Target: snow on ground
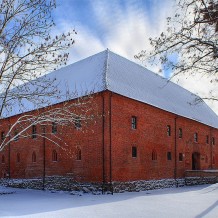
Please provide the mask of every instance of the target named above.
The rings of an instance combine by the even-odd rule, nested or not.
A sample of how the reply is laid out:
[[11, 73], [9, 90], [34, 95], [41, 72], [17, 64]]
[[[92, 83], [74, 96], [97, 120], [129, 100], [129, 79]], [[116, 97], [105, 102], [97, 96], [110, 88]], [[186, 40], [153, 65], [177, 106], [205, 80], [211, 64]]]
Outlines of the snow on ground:
[[4, 193], [8, 192], [9, 194], [0, 195], [0, 217], [5, 217], [34, 218], [38, 217], [43, 218], [69, 218], [79, 217], [90, 218], [96, 218], [100, 217], [107, 218], [116, 218], [159, 217], [184, 217], [186, 218], [193, 217], [197, 218], [206, 217], [218, 218], [218, 184], [213, 185], [207, 185], [188, 187], [175, 188], [131, 193], [123, 193], [111, 195], [99, 195], [83, 194], [82, 196], [76, 195], [71, 195], [65, 192], [60, 192], [52, 193], [48, 191], [27, 190], [0, 187], [0, 193], [4, 192]]

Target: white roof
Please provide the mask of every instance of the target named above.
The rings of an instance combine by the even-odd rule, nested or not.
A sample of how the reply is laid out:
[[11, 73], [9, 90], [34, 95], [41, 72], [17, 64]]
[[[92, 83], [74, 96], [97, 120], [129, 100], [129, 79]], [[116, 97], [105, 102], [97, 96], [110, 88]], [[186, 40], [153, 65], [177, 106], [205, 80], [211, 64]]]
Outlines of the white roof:
[[[62, 94], [60, 99], [54, 99], [50, 102], [53, 104], [65, 101], [68, 97], [63, 97], [67, 90], [70, 92], [77, 92], [77, 97], [82, 96], [90, 92], [96, 93], [104, 90], [108, 90], [126, 97], [142, 102], [173, 113], [202, 123], [213, 127], [218, 128], [218, 117], [212, 109], [203, 101], [196, 104], [194, 103], [197, 96], [176, 84], [158, 75], [135, 63], [112, 52], [107, 49], [104, 51], [51, 73], [45, 76], [52, 79], [56, 78], [58, 88]], [[33, 104], [25, 101], [22, 103], [26, 105], [26, 111], [35, 109]], [[11, 113], [10, 111], [10, 116], [20, 113], [19, 109], [15, 107]]]

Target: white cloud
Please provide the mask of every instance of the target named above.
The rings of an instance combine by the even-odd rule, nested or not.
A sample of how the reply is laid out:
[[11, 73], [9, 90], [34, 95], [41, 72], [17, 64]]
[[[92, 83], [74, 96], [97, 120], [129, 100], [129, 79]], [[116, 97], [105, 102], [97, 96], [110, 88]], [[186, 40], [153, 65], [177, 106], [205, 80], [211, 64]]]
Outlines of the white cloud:
[[[96, 21], [95, 25], [96, 29], [90, 29], [87, 24], [77, 23], [74, 26], [78, 32], [78, 34], [75, 39], [76, 43], [70, 51], [70, 57], [69, 64], [99, 52], [107, 48], [127, 58], [136, 62], [133, 56], [142, 50], [150, 50], [149, 38], [159, 35], [165, 28], [166, 17], [171, 16], [174, 11], [171, 0], [164, 1], [158, 0], [149, 1], [150, 4], [149, 11], [145, 9], [143, 5], [138, 1], [135, 0], [127, 1], [125, 7], [119, 4], [119, 1], [113, 0], [108, 1], [96, 0], [89, 0], [92, 6], [90, 13], [93, 13]], [[196, 75], [195, 77], [186, 77], [184, 76], [179, 78], [179, 85], [180, 85], [194, 93], [200, 95], [201, 97], [208, 96], [209, 91], [212, 89], [218, 92], [217, 87], [209, 82], [211, 80], [206, 77], [202, 78]], [[58, 25], [58, 31], [67, 31], [71, 27], [69, 21], [63, 20]], [[162, 68], [159, 62], [154, 66], [148, 66], [152, 71], [157, 72]], [[208, 104], [218, 113], [218, 104], [210, 102]], [[100, 30], [101, 36], [97, 35]]]
[[[214, 93], [218, 93], [218, 87], [215, 81], [211, 83], [211, 81], [212, 77], [203, 76], [196, 73], [195, 75], [180, 75], [174, 78], [173, 77], [173, 81], [179, 84], [179, 85], [196, 94], [202, 98], [209, 97], [211, 96], [211, 91]], [[218, 115], [218, 101], [206, 100], [203, 100], [215, 111]]]

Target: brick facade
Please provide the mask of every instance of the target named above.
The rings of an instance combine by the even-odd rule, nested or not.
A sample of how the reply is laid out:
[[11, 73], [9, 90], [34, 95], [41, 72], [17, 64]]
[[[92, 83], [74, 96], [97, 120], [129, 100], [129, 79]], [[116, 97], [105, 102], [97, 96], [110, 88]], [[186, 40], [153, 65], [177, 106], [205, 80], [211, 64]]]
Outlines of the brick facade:
[[[34, 139], [30, 137], [11, 142], [10, 145], [0, 152], [0, 177], [20, 178], [24, 179], [33, 178], [41, 178], [44, 176], [69, 176], [75, 181], [80, 182], [93, 182], [101, 183], [124, 182], [144, 180], [154, 180], [184, 178], [186, 170], [218, 169], [218, 130], [187, 118], [182, 117], [155, 107], [108, 91], [104, 91], [93, 95], [91, 102], [92, 108], [88, 113], [93, 115], [93, 119], [83, 122], [81, 128], [77, 129], [73, 126], [61, 127], [57, 126], [57, 133], [53, 135], [51, 125], [46, 126], [45, 130], [48, 138], [38, 136]], [[7, 131], [8, 127], [14, 123], [21, 115], [18, 115], [1, 121], [0, 131]], [[136, 129], [132, 128], [132, 119], [133, 115], [136, 119]], [[54, 150], [57, 154], [57, 161], [52, 158]], [[37, 125], [37, 131], [42, 133], [42, 127]], [[81, 150], [81, 160], [78, 160], [78, 151]], [[58, 143], [56, 145], [48, 139], [51, 138]], [[194, 134], [197, 133], [197, 140], [195, 143]], [[212, 138], [215, 138], [215, 145], [212, 144]], [[35, 152], [35, 161], [33, 161], [33, 152]], [[63, 140], [56, 140], [57, 136]], [[208, 135], [210, 141], [206, 141]]]

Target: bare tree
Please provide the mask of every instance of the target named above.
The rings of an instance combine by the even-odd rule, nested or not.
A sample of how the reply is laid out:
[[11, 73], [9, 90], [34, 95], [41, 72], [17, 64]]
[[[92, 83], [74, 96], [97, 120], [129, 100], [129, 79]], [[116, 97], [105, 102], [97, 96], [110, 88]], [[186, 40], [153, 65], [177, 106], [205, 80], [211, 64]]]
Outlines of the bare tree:
[[[179, 74], [188, 74], [194, 75], [197, 73], [211, 77], [211, 82], [217, 82], [218, 80], [217, 76], [218, 70], [218, 2], [215, 0], [177, 0], [175, 17], [167, 17], [167, 31], [162, 33], [159, 37], [154, 38], [150, 38], [150, 43], [152, 47], [151, 51], [142, 50], [138, 55], [134, 56], [141, 60], [146, 60], [154, 64], [158, 61], [167, 69], [172, 69], [175, 76]], [[214, 100], [218, 100], [217, 93], [213, 93], [212, 96], [207, 97]], [[172, 60], [169, 56], [173, 54], [177, 57]]]
[[[54, 106], [50, 106], [33, 111], [22, 114], [17, 116], [11, 120], [10, 118], [6, 119], [2, 126], [0, 125], [3, 130], [6, 127], [8, 127], [8, 131], [1, 135], [1, 140], [0, 151], [4, 149], [8, 145], [12, 142], [24, 138], [29, 138], [38, 137], [45, 138], [50, 141], [58, 147], [65, 148], [60, 146], [60, 141], [62, 145], [67, 143], [63, 142], [62, 133], [60, 129], [69, 126], [82, 130], [82, 126], [89, 122], [89, 120], [93, 120], [93, 110], [95, 110], [92, 99], [91, 95], [87, 95], [87, 96], [75, 99], [74, 102], [70, 101], [65, 101], [58, 104]], [[52, 131], [43, 131], [42, 128], [52, 127]], [[40, 130], [33, 132], [33, 127], [37, 128], [41, 128]], [[52, 134], [57, 132], [57, 128], [59, 128], [58, 134]]]
[[[77, 33], [73, 30], [66, 34], [57, 35], [53, 37], [50, 35], [51, 29], [55, 24], [52, 18], [52, 11], [56, 8], [56, 4], [55, 0], [0, 0], [0, 120], [15, 114], [12, 113], [14, 107], [19, 107], [19, 113], [27, 112], [17, 118], [16, 122], [11, 124], [9, 130], [2, 138], [0, 149], [1, 150], [17, 137], [28, 137], [27, 130], [34, 125], [41, 125], [45, 124], [49, 125], [53, 122], [61, 125], [65, 125], [70, 122], [75, 122], [79, 117], [84, 120], [85, 113], [79, 114], [72, 108], [81, 106], [83, 103], [77, 101], [73, 104], [66, 103], [54, 108], [48, 106], [46, 110], [40, 109], [49, 105], [50, 99], [62, 99], [61, 95], [57, 87], [57, 83], [54, 78], [46, 77], [45, 73], [55, 69], [66, 63], [69, 53], [66, 52], [68, 48], [74, 44], [73, 35]], [[32, 103], [37, 111], [32, 114], [28, 113], [26, 109], [26, 103]], [[65, 96], [65, 101], [69, 99]]]

